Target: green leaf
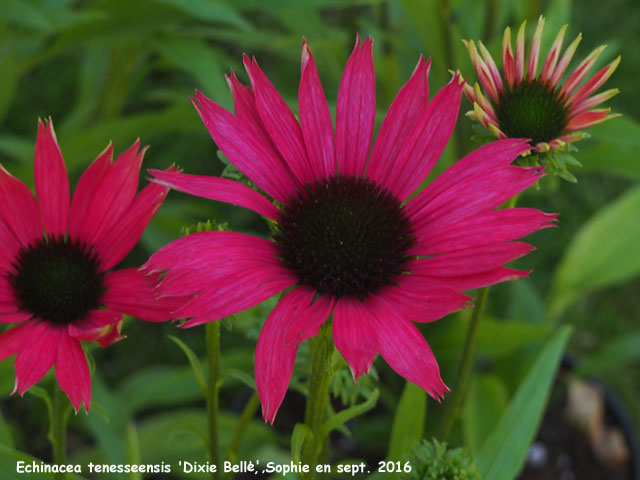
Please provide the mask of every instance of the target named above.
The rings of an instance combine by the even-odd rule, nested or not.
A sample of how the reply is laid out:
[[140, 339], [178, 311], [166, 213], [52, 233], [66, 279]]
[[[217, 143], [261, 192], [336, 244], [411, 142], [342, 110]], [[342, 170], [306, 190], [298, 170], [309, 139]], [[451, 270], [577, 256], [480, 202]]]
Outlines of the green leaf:
[[578, 143], [580, 151], [578, 156], [585, 170], [605, 172], [633, 179], [640, 180], [640, 161], [638, 161], [638, 152], [640, 148], [640, 123], [632, 118], [625, 116], [595, 126], [589, 129], [590, 138]]
[[167, 5], [175, 8], [199, 20], [204, 20], [219, 23], [225, 23], [246, 29], [252, 26], [230, 6], [221, 1], [209, 0], [154, 0], [155, 2]]
[[204, 377], [202, 366], [199, 359], [193, 350], [181, 340], [174, 336], [168, 334], [168, 338], [178, 345], [186, 355], [203, 394], [206, 396], [207, 388], [207, 383]]
[[333, 430], [338, 428], [353, 418], [364, 413], [374, 407], [379, 396], [379, 390], [374, 390], [369, 399], [362, 403], [341, 411], [326, 421], [319, 430], [318, 435], [320, 438], [320, 442]]
[[565, 327], [553, 335], [541, 351], [507, 407], [498, 424], [486, 441], [475, 458], [475, 463], [483, 479], [500, 480], [511, 480], [516, 477], [525, 459], [529, 445], [533, 441], [547, 401], [560, 359], [563, 353], [571, 331], [570, 327]]
[[[27, 391], [32, 395], [42, 399], [45, 404], [46, 409], [48, 414], [49, 424], [49, 436], [52, 437], [52, 424], [53, 412], [52, 401], [48, 391], [41, 387], [34, 385]], [[55, 388], [58, 388], [56, 384]]]
[[192, 75], [196, 82], [195, 86], [224, 107], [228, 108], [232, 106], [231, 96], [224, 77], [227, 61], [221, 62], [221, 54], [214, 47], [196, 38], [187, 38], [180, 36], [167, 36], [153, 41], [152, 45], [157, 52], [176, 67]]
[[474, 379], [470, 385], [465, 401], [463, 413], [465, 443], [472, 454], [476, 453], [497, 424], [507, 404], [508, 398], [508, 392], [504, 383], [499, 377], [492, 375], [484, 375]]
[[624, 281], [640, 272], [640, 222], [638, 222], [638, 213], [640, 209], [640, 186], [636, 186], [611, 203], [599, 210], [577, 233], [568, 247], [556, 270], [553, 283], [550, 311], [554, 316], [561, 314], [566, 307], [579, 296], [594, 290]]
[[604, 376], [610, 373], [617, 373], [622, 372], [626, 363], [636, 360], [640, 357], [640, 331], [627, 333], [612, 340], [594, 354], [593, 353], [579, 363], [578, 367], [578, 371], [581, 375], [594, 376]]
[[11, 434], [9, 425], [6, 422], [3, 415], [0, 412], [0, 445], [11, 448], [15, 447], [14, 446], [14, 442]]
[[423, 437], [425, 422], [427, 403], [426, 393], [422, 388], [411, 382], [407, 381], [401, 397], [398, 404], [393, 422], [389, 447], [387, 456], [389, 460], [394, 461], [402, 460], [405, 454], [409, 453], [414, 445]]
[[297, 464], [299, 461], [300, 463], [302, 448], [304, 443], [308, 436], [310, 439], [313, 435], [313, 434], [308, 426], [301, 423], [295, 425], [291, 438], [291, 461]]

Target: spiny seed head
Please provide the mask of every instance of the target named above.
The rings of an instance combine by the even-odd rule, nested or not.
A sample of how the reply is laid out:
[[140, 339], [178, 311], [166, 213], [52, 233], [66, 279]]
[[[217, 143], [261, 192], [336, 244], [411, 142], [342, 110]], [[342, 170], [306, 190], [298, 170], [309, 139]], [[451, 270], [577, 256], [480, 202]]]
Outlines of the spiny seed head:
[[401, 274], [408, 259], [407, 252], [415, 243], [415, 237], [412, 232], [412, 225], [399, 200], [383, 188], [365, 177], [336, 175], [305, 184], [302, 190], [291, 196], [281, 210], [277, 231], [274, 237], [282, 260], [298, 277], [301, 284], [309, 285], [321, 293], [338, 297], [348, 296], [363, 300], [371, 293], [375, 293], [382, 287], [393, 283], [395, 276]]
[[83, 319], [89, 311], [98, 307], [104, 290], [104, 274], [99, 271], [98, 257], [83, 244], [61, 237], [47, 240], [41, 239], [20, 251], [14, 264], [15, 273], [9, 273], [9, 281], [19, 302], [21, 310], [30, 312], [44, 320], [59, 325], [70, 324]]
[[567, 125], [568, 119], [568, 111], [564, 103], [559, 97], [557, 90], [537, 80], [524, 82], [511, 88], [505, 88], [498, 101], [495, 109], [501, 129], [508, 137], [517, 138], [531, 138], [532, 145], [542, 142], [549, 142], [560, 136]]

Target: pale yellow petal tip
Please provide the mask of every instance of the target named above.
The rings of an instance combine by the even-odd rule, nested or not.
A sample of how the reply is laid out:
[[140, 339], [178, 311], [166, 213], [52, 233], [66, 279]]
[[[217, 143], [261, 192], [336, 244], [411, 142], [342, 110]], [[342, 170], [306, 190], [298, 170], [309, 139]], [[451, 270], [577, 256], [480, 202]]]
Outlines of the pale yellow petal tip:
[[494, 136], [500, 139], [500, 138], [504, 136], [503, 132], [495, 125], [495, 124], [491, 123], [487, 127]]
[[540, 142], [535, 146], [535, 150], [541, 152], [547, 152], [551, 150], [549, 143], [545, 142]]

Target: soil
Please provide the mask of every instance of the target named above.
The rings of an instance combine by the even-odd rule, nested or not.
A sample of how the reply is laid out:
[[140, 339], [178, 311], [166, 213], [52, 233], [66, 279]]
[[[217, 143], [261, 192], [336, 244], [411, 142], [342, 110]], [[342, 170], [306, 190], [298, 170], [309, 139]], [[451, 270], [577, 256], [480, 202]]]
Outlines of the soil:
[[[559, 392], [560, 388], [556, 386], [535, 442], [530, 449], [526, 465], [518, 480], [633, 480], [632, 468], [629, 462], [617, 469], [612, 469], [600, 463], [593, 454], [587, 436], [568, 422], [565, 417], [566, 397], [566, 391]], [[609, 415], [606, 419], [610, 424], [616, 425]]]

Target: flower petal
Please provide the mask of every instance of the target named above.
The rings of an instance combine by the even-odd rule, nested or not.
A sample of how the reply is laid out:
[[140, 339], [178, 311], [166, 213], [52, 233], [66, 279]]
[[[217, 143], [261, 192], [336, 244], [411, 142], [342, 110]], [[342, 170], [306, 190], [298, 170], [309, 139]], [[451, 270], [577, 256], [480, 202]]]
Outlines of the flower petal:
[[413, 126], [423, 117], [428, 101], [429, 93], [428, 76], [430, 68], [430, 60], [426, 63], [422, 55], [411, 77], [400, 90], [388, 110], [376, 138], [367, 170], [367, 176], [382, 185], [386, 185], [388, 181], [395, 181], [397, 175], [401, 174], [402, 168], [397, 168], [396, 161], [397, 155], [412, 130], [407, 126]]
[[[69, 220], [70, 230], [76, 232], [77, 238], [92, 246], [98, 244], [102, 238], [110, 232], [129, 208], [137, 192], [140, 167], [146, 148], [139, 152], [140, 143], [138, 139], [130, 148], [121, 155], [106, 172], [102, 180], [96, 188], [83, 218], [71, 216]], [[96, 172], [103, 168], [107, 157], [102, 155], [94, 164], [98, 164], [83, 187], [89, 187]], [[82, 195], [86, 198], [91, 196], [82, 191]]]
[[275, 150], [266, 135], [262, 138], [252, 134], [251, 128], [247, 127], [245, 122], [236, 117], [198, 91], [195, 97], [192, 101], [214, 141], [218, 147], [230, 161], [252, 181], [273, 198], [282, 203], [296, 190], [296, 180]]
[[91, 402], [91, 381], [89, 369], [85, 354], [79, 341], [72, 338], [66, 334], [60, 336], [57, 348], [57, 354], [55, 362], [55, 367], [56, 377], [61, 388], [68, 396], [77, 414], [81, 406], [84, 403], [85, 410], [88, 415]]
[[153, 169], [149, 171], [157, 180], [155, 182], [178, 191], [204, 198], [227, 203], [247, 208], [269, 219], [278, 221], [278, 209], [261, 194], [241, 183], [230, 179], [186, 174], [175, 171], [162, 171]]
[[338, 300], [335, 305], [332, 328], [334, 341], [337, 349], [347, 361], [355, 381], [363, 374], [368, 373], [378, 350], [376, 334], [372, 331], [375, 324], [366, 302], [362, 302], [356, 299], [346, 297]]
[[104, 282], [106, 290], [101, 299], [107, 308], [116, 312], [122, 312], [145, 321], [165, 321], [171, 319], [171, 312], [180, 306], [182, 302], [176, 302], [166, 298], [156, 299], [152, 291], [156, 286], [157, 275], [146, 275], [138, 269], [132, 268], [109, 273]]
[[11, 328], [0, 334], [0, 360], [3, 360], [17, 353], [24, 344], [29, 342], [31, 338], [31, 333], [33, 329], [35, 321], [33, 322], [23, 322], [12, 328]]
[[123, 320], [122, 312], [107, 310], [91, 310], [84, 320], [69, 325], [68, 330], [68, 335], [75, 340], [88, 342], [97, 341], [103, 347], [107, 347], [119, 339], [124, 338], [120, 333]]
[[164, 201], [168, 192], [168, 188], [162, 185], [152, 183], [148, 185], [133, 199], [128, 208], [112, 226], [109, 230], [104, 232], [96, 241], [95, 246], [99, 253], [99, 257], [104, 270], [108, 270], [119, 263], [131, 250], [138, 242], [148, 224]]
[[64, 327], [54, 326], [48, 322], [36, 320], [33, 320], [21, 325], [30, 327], [21, 334], [29, 339], [21, 345], [17, 353], [15, 361], [16, 381], [15, 391], [22, 395], [32, 386], [44, 376], [53, 364], [56, 358], [57, 347], [63, 333]]
[[435, 199], [453, 185], [488, 171], [506, 167], [521, 154], [530, 150], [530, 146], [525, 139], [504, 139], [487, 144], [478, 148], [457, 162], [440, 175], [421, 192], [408, 202], [406, 207], [408, 215], [415, 217]]
[[375, 317], [375, 331], [377, 335], [380, 354], [394, 371], [409, 381], [418, 385], [436, 400], [440, 400], [444, 395], [449, 390], [442, 380], [436, 359], [428, 344], [418, 329], [410, 321], [399, 317], [390, 310], [385, 308], [378, 308]]
[[244, 65], [249, 75], [255, 96], [257, 110], [271, 139], [291, 170], [301, 183], [310, 182], [315, 178], [314, 172], [309, 162], [301, 129], [299, 124], [289, 107], [273, 85], [260, 68], [254, 57], [251, 61], [245, 54]]
[[520, 238], [540, 229], [551, 227], [557, 215], [545, 213], [535, 209], [521, 208], [515, 208], [483, 212], [470, 216], [460, 221], [455, 221], [447, 225], [443, 225], [430, 228], [425, 225], [417, 231], [418, 241], [415, 247], [407, 254], [424, 255], [434, 255], [472, 248], [490, 244], [509, 241]]
[[257, 389], [262, 407], [263, 416], [266, 421], [272, 424], [286, 393], [293, 370], [298, 346], [305, 340], [316, 335], [322, 325], [329, 316], [334, 302], [326, 297], [320, 297], [314, 302], [315, 291], [306, 287], [299, 287], [287, 293], [278, 303], [268, 317], [260, 333], [255, 354], [255, 376]]
[[347, 175], [360, 175], [364, 172], [370, 147], [374, 124], [376, 108], [375, 99], [375, 78], [372, 51], [373, 41], [368, 37], [361, 46], [358, 36], [355, 47], [345, 67], [339, 88], [336, 111], [336, 155], [339, 174]]
[[56, 137], [51, 119], [44, 124], [38, 121], [38, 131], [35, 150], [34, 169], [35, 188], [46, 233], [50, 236], [62, 236], [66, 234], [69, 209], [69, 186], [66, 168]]
[[463, 87], [460, 76], [456, 74], [452, 80], [442, 89], [435, 96], [424, 110], [402, 146], [399, 150], [394, 164], [397, 174], [385, 182], [385, 186], [400, 199], [404, 200], [419, 186], [429, 173], [444, 150], [453, 130], [457, 119]]
[[73, 238], [79, 238], [87, 217], [93, 215], [93, 211], [92, 206], [97, 192], [101, 183], [112, 167], [113, 151], [113, 145], [111, 141], [105, 149], [88, 168], [84, 171], [75, 188], [71, 202], [69, 218], [69, 235]]
[[297, 280], [293, 273], [282, 265], [282, 261], [276, 257], [277, 249], [273, 242], [248, 235], [231, 232], [202, 232], [192, 234], [177, 240], [159, 250], [149, 260], [143, 268], [152, 273], [158, 273], [168, 270], [159, 285], [156, 294], [160, 296], [181, 296], [199, 294], [191, 301], [174, 313], [174, 318], [195, 317], [182, 325], [187, 327], [219, 319], [250, 307], [295, 284]]
[[[455, 290], [453, 286], [438, 279], [429, 279], [411, 274], [412, 275], [401, 275], [396, 278], [397, 285], [388, 286], [372, 297], [371, 303], [375, 309], [382, 303], [391, 311], [398, 312], [402, 318], [422, 323], [435, 321], [453, 312], [464, 309], [472, 298]], [[413, 274], [413, 261], [409, 267]]]
[[324, 178], [336, 174], [336, 161], [334, 135], [332, 121], [325, 94], [321, 84], [314, 60], [307, 42], [303, 38], [302, 53], [302, 62], [301, 77], [299, 89], [299, 110], [301, 127], [311, 167], [316, 178]]
[[29, 188], [22, 182], [7, 171], [4, 166], [0, 165], [0, 223], [4, 220], [7, 230], [10, 231], [22, 247], [30, 245], [37, 239], [42, 237], [43, 230], [39, 208]]

